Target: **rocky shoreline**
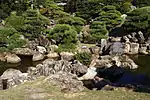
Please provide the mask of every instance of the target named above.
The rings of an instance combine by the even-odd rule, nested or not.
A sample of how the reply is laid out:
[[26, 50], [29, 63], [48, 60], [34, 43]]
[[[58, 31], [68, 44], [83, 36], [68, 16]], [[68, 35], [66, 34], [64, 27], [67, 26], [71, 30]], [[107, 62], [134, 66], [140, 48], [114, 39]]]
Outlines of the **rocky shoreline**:
[[[102, 74], [103, 73], [103, 69], [107, 70], [108, 69], [112, 71], [108, 72], [106, 72], [115, 77], [116, 77], [123, 74], [125, 72], [119, 69], [130, 69], [130, 70], [139, 68], [138, 67], [138, 66], [128, 55], [142, 54], [146, 55], [150, 53], [150, 45], [149, 38], [144, 38], [143, 33], [139, 32], [137, 33], [133, 33], [130, 35], [125, 36], [121, 37], [110, 37], [107, 41], [106, 39], [102, 39], [100, 45], [88, 47], [83, 45], [79, 48], [78, 47], [78, 52], [86, 52], [92, 54], [92, 60], [89, 66], [86, 66], [82, 64], [78, 61], [74, 59], [76, 57], [74, 57], [77, 52], [71, 53], [73, 52], [62, 52], [58, 53], [54, 51], [59, 47], [56, 45], [48, 44], [50, 45], [46, 47], [42, 46], [38, 46], [40, 45], [34, 41], [30, 41], [26, 47], [24, 48], [18, 48], [14, 49], [11, 53], [1, 53], [0, 56], [0, 61], [6, 62], [9, 63], [17, 63], [21, 62], [21, 60], [17, 55], [33, 56], [32, 57], [32, 61], [39, 61], [44, 60], [43, 62], [39, 64], [34, 67], [29, 67], [27, 73], [23, 73], [19, 70], [11, 69], [6, 70], [0, 78], [0, 89], [6, 89], [12, 87], [13, 87], [22, 83], [31, 80], [33, 80], [41, 76], [45, 76], [48, 78], [46, 79], [53, 83], [51, 84], [58, 85], [62, 90], [64, 89], [68, 91], [80, 91], [84, 89], [84, 85], [87, 85], [83, 81], [87, 80], [91, 80], [95, 82], [94, 86], [99, 87], [100, 85], [97, 86], [95, 85], [103, 80], [106, 86], [110, 87], [111, 82], [106, 81], [106, 79], [101, 77], [101, 74], [99, 77], [99, 72], [96, 70], [100, 69]], [[91, 82], [90, 85], [92, 86]], [[106, 73], [105, 70], [104, 73]], [[115, 69], [110, 69], [113, 68]]]

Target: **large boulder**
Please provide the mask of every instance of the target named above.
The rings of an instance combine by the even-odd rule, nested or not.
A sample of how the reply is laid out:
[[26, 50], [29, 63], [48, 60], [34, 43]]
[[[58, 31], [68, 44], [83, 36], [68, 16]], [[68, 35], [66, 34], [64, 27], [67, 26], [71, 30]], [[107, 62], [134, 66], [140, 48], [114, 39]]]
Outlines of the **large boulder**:
[[130, 50], [130, 43], [124, 43], [124, 52], [125, 54], [129, 54]]
[[147, 49], [147, 44], [140, 44], [139, 53], [142, 54], [148, 54]]
[[34, 55], [35, 51], [31, 50], [33, 49], [25, 48], [16, 48], [12, 51], [16, 54], [19, 55], [26, 55], [30, 56]]
[[46, 57], [44, 55], [38, 52], [34, 54], [32, 58], [32, 61], [39, 61], [44, 59]]
[[145, 41], [145, 39], [143, 34], [140, 30], [138, 33], [138, 39], [139, 43], [144, 43]]
[[36, 66], [37, 74], [41, 75], [48, 76], [51, 74], [55, 74], [57, 72], [61, 71], [68, 72], [78, 75], [86, 73], [87, 69], [88, 68], [80, 63], [74, 63], [74, 64], [65, 60], [55, 61], [54, 61], [50, 59], [46, 59], [42, 64], [39, 64]]
[[59, 54], [55, 52], [50, 52], [47, 54], [47, 58], [51, 59], [55, 59], [56, 60], [60, 58]]
[[121, 67], [125, 68], [136, 69], [138, 68], [138, 66], [132, 59], [125, 55], [124, 55], [120, 57], [120, 59], [122, 63], [121, 62]]
[[37, 51], [42, 54], [45, 54], [47, 51], [45, 47], [41, 46], [37, 46]]
[[130, 46], [130, 54], [138, 54], [139, 52], [139, 44], [137, 43], [131, 43]]
[[27, 81], [27, 74], [21, 72], [21, 71], [13, 69], [9, 69], [7, 70], [3, 73], [1, 77], [2, 81], [6, 81], [5, 84], [6, 85], [8, 85], [6, 87], [8, 88], [19, 84], [25, 81], [26, 79]]
[[48, 48], [47, 46], [48, 52], [55, 52], [56, 50], [57, 48], [58, 50], [58, 46], [56, 45], [50, 45]]
[[70, 52], [61, 52], [60, 55], [62, 60], [65, 60], [70, 61], [70, 60], [74, 59], [74, 55], [76, 55]]
[[123, 44], [120, 42], [114, 42], [111, 47], [110, 50], [110, 54], [113, 55], [117, 55], [115, 54], [119, 55], [122, 55], [124, 53]]
[[32, 41], [28, 41], [27, 43], [27, 47], [32, 50], [36, 50], [36, 48], [39, 44], [34, 40]]
[[90, 80], [94, 79], [94, 78], [97, 74], [96, 69], [98, 68], [93, 67], [89, 67], [87, 71], [87, 73], [85, 73], [82, 77], [78, 77], [78, 80]]
[[8, 54], [5, 56], [7, 63], [17, 63], [21, 62], [21, 60], [17, 55], [13, 54]]
[[76, 92], [83, 91], [85, 89], [83, 85], [82, 81], [77, 80], [77, 76], [67, 72], [59, 71], [61, 72], [58, 72], [55, 74], [50, 75], [47, 79], [51, 84], [60, 88], [62, 92]]

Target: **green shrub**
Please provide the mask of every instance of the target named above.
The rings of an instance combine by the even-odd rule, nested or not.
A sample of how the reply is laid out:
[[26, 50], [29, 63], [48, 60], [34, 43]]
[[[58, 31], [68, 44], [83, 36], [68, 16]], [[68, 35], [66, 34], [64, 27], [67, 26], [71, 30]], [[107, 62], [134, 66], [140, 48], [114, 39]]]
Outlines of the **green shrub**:
[[118, 26], [119, 24], [120, 26], [123, 20], [121, 17], [121, 13], [118, 11], [117, 11], [115, 6], [108, 5], [108, 6], [103, 7], [103, 8], [100, 14], [99, 13], [99, 17], [96, 18], [96, 21], [99, 21], [105, 23], [106, 25], [107, 30], [109, 30], [109, 32], [114, 28]]
[[75, 55], [75, 59], [79, 61], [83, 64], [85, 65], [89, 65], [90, 64], [92, 55], [90, 53], [84, 52], [82, 53], [78, 53]]
[[93, 24], [90, 25], [90, 33], [92, 36], [94, 41], [98, 43], [99, 43], [102, 38], [107, 38], [108, 36], [108, 30], [107, 32], [106, 26], [103, 22], [95, 21], [91, 23]]
[[23, 40], [20, 38], [20, 34], [13, 28], [9, 28], [1, 27], [0, 30], [0, 52], [8, 51], [13, 49], [16, 48], [23, 46], [25, 44], [25, 40]]
[[54, 39], [55, 40], [57, 45], [59, 45], [60, 49], [68, 50], [73, 49], [76, 47], [73, 45], [76, 45], [78, 39], [77, 38], [77, 32], [70, 26], [66, 24], [58, 24], [51, 30], [47, 30], [46, 33], [47, 33], [49, 38], [52, 39]]
[[68, 24], [74, 27], [75, 29], [78, 33], [82, 30], [82, 26], [85, 24], [85, 20], [79, 17], [61, 17], [63, 18], [59, 18], [57, 21], [58, 24]]
[[150, 7], [146, 7], [142, 8], [138, 8], [128, 13], [127, 12], [127, 17], [125, 22], [124, 22], [123, 26], [122, 26], [127, 33], [136, 32], [141, 31], [145, 33], [148, 33], [148, 31], [150, 28], [150, 15], [149, 17], [150, 12], [150, 10], [149, 12]]

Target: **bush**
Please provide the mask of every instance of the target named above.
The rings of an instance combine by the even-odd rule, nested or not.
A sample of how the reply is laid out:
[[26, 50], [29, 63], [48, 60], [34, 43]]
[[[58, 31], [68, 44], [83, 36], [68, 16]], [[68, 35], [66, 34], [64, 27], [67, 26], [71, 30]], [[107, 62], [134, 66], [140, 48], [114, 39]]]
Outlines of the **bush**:
[[86, 65], [90, 65], [92, 55], [86, 52], [82, 52], [84, 53], [78, 53], [75, 55], [75, 59], [79, 61], [83, 64]]
[[107, 5], [109, 6], [105, 6], [102, 10], [102, 12], [98, 15], [100, 16], [96, 18], [96, 21], [99, 21], [105, 23], [106, 25], [107, 30], [109, 30], [109, 32], [114, 28], [121, 24], [123, 20], [121, 17], [121, 13], [118, 11], [117, 11], [115, 6], [113, 6]]
[[57, 20], [58, 25], [59, 24], [68, 24], [74, 27], [75, 29], [78, 33], [82, 30], [82, 26], [85, 24], [85, 20], [79, 17], [64, 17]]
[[25, 44], [25, 40], [23, 40], [20, 38], [20, 34], [13, 28], [9, 28], [1, 27], [0, 30], [0, 51], [2, 52], [12, 50], [12, 49], [20, 47], [24, 45]]
[[92, 22], [92, 24], [90, 26], [90, 33], [92, 36], [95, 42], [99, 43], [102, 38], [107, 38], [108, 36], [108, 32], [106, 28], [106, 26], [103, 22], [96, 21]]
[[123, 25], [124, 30], [128, 33], [141, 31], [145, 33], [147, 33], [149, 28], [150, 28], [150, 15], [149, 17], [150, 12], [150, 10], [149, 12], [150, 7], [146, 7], [142, 8], [138, 8], [128, 13], [127, 12], [127, 17], [125, 23]]
[[77, 40], [77, 32], [70, 26], [66, 24], [58, 24], [51, 30], [47, 30], [46, 33], [47, 33], [49, 38], [52, 39], [54, 39], [55, 40], [57, 45], [59, 45], [60, 48], [67, 50], [68, 48], [68, 50], [71, 49], [75, 49], [75, 46], [74, 46], [77, 42], [78, 38]]
[[9, 26], [11, 26], [21, 33], [26, 37], [29, 39], [31, 39], [39, 37], [42, 32], [46, 29], [46, 25], [49, 25], [50, 23], [49, 19], [46, 17], [42, 15], [36, 10], [27, 10], [22, 16], [18, 16], [14, 14], [11, 15], [11, 16], [6, 19], [6, 24]]

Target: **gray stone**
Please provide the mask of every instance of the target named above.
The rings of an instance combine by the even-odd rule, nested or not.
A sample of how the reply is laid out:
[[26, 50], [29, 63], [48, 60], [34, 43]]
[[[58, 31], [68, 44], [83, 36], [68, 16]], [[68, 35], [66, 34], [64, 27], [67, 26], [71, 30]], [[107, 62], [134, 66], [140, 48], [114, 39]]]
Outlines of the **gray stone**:
[[37, 51], [42, 54], [46, 53], [47, 51], [45, 47], [41, 46], [37, 46]]
[[21, 62], [21, 60], [17, 55], [13, 54], [8, 54], [5, 56], [7, 63], [17, 63]]
[[34, 54], [32, 60], [33, 61], [38, 61], [43, 60], [45, 56], [42, 54], [37, 52], [37, 53]]
[[17, 85], [20, 84], [26, 80], [27, 80], [28, 76], [28, 74], [27, 73], [23, 73], [18, 70], [13, 69], [9, 69], [7, 70], [2, 74], [1, 79], [4, 80], [8, 80], [6, 81], [7, 85], [7, 88], [9, 88]]
[[139, 53], [142, 54], [148, 54], [147, 49], [147, 45], [145, 44], [141, 44], [139, 49]]
[[51, 84], [60, 88], [62, 92], [76, 92], [83, 91], [85, 89], [83, 85], [82, 81], [77, 80], [77, 76], [67, 72], [59, 71], [61, 72], [58, 72], [55, 74], [50, 75], [47, 79]]
[[49, 52], [47, 55], [48, 58], [51, 59], [55, 59], [56, 60], [60, 58], [59, 54], [55, 52]]
[[129, 54], [130, 50], [130, 43], [124, 43], [124, 52], [125, 54]]
[[70, 52], [61, 52], [60, 55], [62, 60], [65, 60], [70, 61], [70, 60], [74, 59], [74, 55], [76, 55]]
[[143, 34], [140, 30], [138, 33], [138, 37], [139, 43], [144, 43], [145, 41], [145, 39]]
[[121, 42], [114, 42], [111, 47], [110, 52], [111, 55], [122, 55], [124, 52], [123, 46]]
[[34, 55], [35, 51], [31, 50], [33, 49], [25, 48], [16, 48], [11, 52], [13, 52], [18, 55], [26, 55], [30, 56]]
[[138, 54], [139, 52], [139, 44], [137, 43], [131, 43], [130, 46], [130, 54]]

